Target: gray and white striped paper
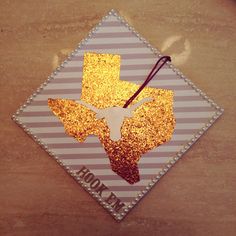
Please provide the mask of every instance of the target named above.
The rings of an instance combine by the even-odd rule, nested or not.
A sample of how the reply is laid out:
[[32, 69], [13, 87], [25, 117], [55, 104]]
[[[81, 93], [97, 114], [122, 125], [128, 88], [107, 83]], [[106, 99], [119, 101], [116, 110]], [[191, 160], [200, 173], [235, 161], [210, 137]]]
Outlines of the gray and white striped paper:
[[176, 126], [174, 134], [171, 141], [147, 153], [139, 160], [139, 166], [141, 181], [132, 186], [111, 170], [109, 160], [104, 150], [97, 137], [94, 136], [88, 137], [85, 143], [79, 143], [73, 138], [66, 135], [62, 124], [49, 108], [47, 104], [47, 98], [54, 98], [79, 99], [81, 92], [83, 61], [84, 52], [110, 53], [121, 55], [121, 68], [120, 79], [132, 82], [140, 85], [144, 80], [157, 60], [157, 55], [121, 21], [115, 15], [110, 15], [101, 24], [86, 44], [81, 47], [67, 64], [55, 76], [20, 114], [18, 118], [20, 122], [28, 128], [38, 138], [67, 166], [72, 170], [79, 170], [82, 166], [86, 166], [94, 174], [112, 191], [125, 203], [128, 204], [148, 185], [153, 177], [157, 175], [162, 169], [194, 136], [214, 115], [217, 110], [179, 76], [172, 69], [167, 66], [160, 70], [155, 79], [152, 80], [148, 86], [158, 88], [170, 89], [174, 91], [174, 111], [176, 119]]

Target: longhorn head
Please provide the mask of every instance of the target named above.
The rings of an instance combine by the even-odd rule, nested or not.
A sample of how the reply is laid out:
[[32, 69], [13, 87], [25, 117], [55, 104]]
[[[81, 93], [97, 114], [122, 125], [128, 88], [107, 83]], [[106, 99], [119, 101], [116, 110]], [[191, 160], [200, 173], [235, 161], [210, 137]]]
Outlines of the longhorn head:
[[103, 109], [99, 109], [81, 100], [77, 100], [76, 102], [86, 107], [96, 113], [96, 118], [99, 119], [105, 118], [105, 122], [106, 121], [110, 131], [110, 139], [114, 141], [118, 141], [121, 137], [121, 129], [123, 122], [125, 118], [131, 118], [135, 110], [144, 103], [147, 102], [152, 101], [153, 99], [149, 97], [148, 97], [141, 100], [132, 106], [128, 108], [118, 107], [110, 107]]

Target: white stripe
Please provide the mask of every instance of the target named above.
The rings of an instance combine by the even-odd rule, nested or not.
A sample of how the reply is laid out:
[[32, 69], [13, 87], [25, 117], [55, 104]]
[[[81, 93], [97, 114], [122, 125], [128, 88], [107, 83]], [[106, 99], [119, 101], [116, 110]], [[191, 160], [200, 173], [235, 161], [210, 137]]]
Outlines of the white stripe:
[[[53, 122], [57, 123], [58, 121], [60, 124], [60, 119], [55, 116], [43, 116], [29, 117], [25, 116], [27, 117], [19, 117], [19, 120], [23, 123], [38, 123]], [[200, 112], [195, 115], [191, 113], [197, 113], [195, 112], [190, 112], [188, 113], [176, 113], [175, 116], [177, 118], [210, 118], [211, 116], [206, 115], [211, 112]], [[36, 132], [42, 133], [40, 132], [47, 133], [54, 132], [59, 133], [63, 131], [65, 129], [62, 127], [47, 127], [43, 128], [42, 127], [38, 128], [31, 128], [31, 130]], [[195, 128], [199, 126], [200, 128], [205, 124], [203, 123], [177, 123], [175, 129], [188, 129]], [[212, 117], [213, 116], [214, 113], [212, 113]], [[207, 114], [202, 114], [202, 113], [206, 113]], [[61, 125], [63, 126], [62, 122]]]
[[[132, 59], [128, 59], [122, 58], [122, 55], [121, 57], [121, 65], [144, 65], [149, 64], [150, 66], [150, 70], [153, 67], [156, 62], [157, 58], [142, 58]], [[66, 67], [82, 67], [83, 65], [83, 59], [80, 59], [76, 61], [69, 61], [66, 63]]]
[[58, 83], [60, 84], [54, 83], [49, 83], [44, 89], [44, 90], [48, 90], [51, 89], [49, 90], [60, 89], [65, 89], [65, 93], [66, 93], [66, 89], [80, 89], [81, 87], [81, 82], [77, 82], [79, 83]]
[[[98, 179], [100, 175], [110, 175], [114, 176], [118, 175], [109, 168], [105, 169], [95, 169], [97, 170], [90, 168], [92, 169], [90, 169], [93, 174], [97, 175]], [[139, 171], [140, 175], [145, 174], [151, 174], [149, 175], [156, 174], [156, 175], [163, 169], [159, 168], [153, 168], [155, 169], [151, 168], [150, 169], [144, 168], [146, 169], [139, 169]]]
[[[31, 132], [36, 133], [61, 133], [65, 132], [65, 131], [64, 127], [41, 127], [37, 128], [30, 128]], [[178, 122], [175, 127], [175, 130], [182, 130], [195, 129], [199, 129], [203, 127], [204, 127], [204, 123], [182, 123], [178, 124]]]
[[[123, 197], [135, 197], [141, 192], [136, 190], [134, 191], [112, 191], [118, 198]], [[107, 198], [110, 194], [110, 193], [106, 196]], [[104, 194], [103, 196], [105, 196]]]
[[[106, 155], [105, 150], [101, 147], [98, 147], [94, 148], [67, 148], [59, 149], [51, 148], [51, 152], [52, 151], [56, 154], [85, 154], [100, 153], [104, 153], [104, 155]], [[154, 153], [158, 151], [159, 152], [168, 152], [173, 151], [173, 152], [178, 151], [184, 146], [180, 145], [174, 146], [169, 146], [163, 145], [165, 146], [160, 146], [156, 149], [154, 149], [148, 153]]]
[[[43, 143], [52, 144], [67, 144], [78, 143], [78, 142], [75, 138], [71, 137], [68, 137], [64, 138], [41, 138], [41, 140]], [[172, 137], [171, 141], [186, 141], [191, 139], [192, 137], [193, 139], [193, 135], [189, 134], [183, 135], [185, 134], [174, 134]], [[88, 136], [84, 142], [85, 143], [100, 143], [99, 139], [95, 136], [96, 137], [92, 137]]]
[[[112, 15], [108, 15], [108, 17], [103, 21], [106, 22], [120, 22], [117, 18], [116, 16]], [[99, 27], [104, 27], [102, 25]]]
[[[126, 182], [127, 181], [120, 179], [122, 180], [102, 180], [103, 183], [107, 186], [129, 186], [130, 188], [130, 184]], [[131, 187], [134, 186], [146, 186], [149, 182], [150, 184], [150, 180], [147, 179], [143, 180], [141, 179], [140, 181], [132, 185]]]
[[[36, 101], [47, 101], [48, 98], [53, 98], [70, 99], [76, 99], [74, 100], [80, 99], [80, 94], [61, 94], [45, 95], [39, 94], [33, 99]], [[193, 90], [177, 90], [179, 91], [174, 91], [174, 93], [175, 97], [182, 96], [193, 96], [200, 95]]]
[[[145, 76], [151, 71], [146, 69], [142, 69], [140, 70], [121, 70], [120, 72], [120, 76], [144, 76], [145, 79]], [[72, 78], [76, 78], [81, 79], [78, 81], [81, 81], [82, 76], [82, 72], [80, 71], [76, 72], [60, 72], [56, 75], [53, 77], [56, 79]], [[169, 69], [163, 69], [158, 72], [158, 75], [175, 75], [175, 71], [174, 73], [173, 70]], [[139, 80], [138, 82], [140, 82]]]
[[195, 129], [199, 129], [205, 126], [203, 125], [206, 123], [177, 123], [175, 127], [175, 130], [182, 130]]
[[[138, 70], [121, 70], [120, 72], [120, 76], [144, 76], [145, 79], [146, 77], [150, 72], [150, 69], [139, 69], [141, 70], [136, 69]], [[172, 69], [166, 68], [162, 68], [158, 73], [157, 77], [159, 75], [176, 75], [176, 74]]]
[[198, 95], [199, 97], [199, 93], [198, 93], [194, 90], [177, 90], [179, 91], [172, 90], [174, 91], [174, 95], [175, 97], [184, 96], [194, 96]]
[[176, 112], [174, 113], [176, 118], [209, 118], [213, 116], [214, 114], [214, 112]]
[[[210, 107], [211, 105], [204, 101], [174, 101], [174, 107]], [[48, 107], [50, 106], [28, 106], [23, 110], [26, 111], [36, 112], [39, 111], [50, 111], [52, 110]], [[197, 114], [204, 115], [208, 113], [209, 115], [206, 117], [211, 116], [212, 112], [191, 112], [191, 114], [195, 115], [195, 114], [197, 115], [192, 117], [198, 117]], [[61, 97], [57, 95], [54, 96], [48, 95], [48, 98], [64, 98], [64, 96], [61, 96]], [[80, 97], [76, 96], [78, 97], [74, 96], [76, 97], [72, 99], [80, 99]], [[178, 114], [180, 112], [175, 112], [175, 114]], [[24, 116], [24, 112], [23, 114], [20, 116]], [[186, 113], [185, 111], [184, 113]], [[52, 114], [53, 116], [53, 113]]]
[[[184, 80], [178, 79], [174, 79], [160, 80], [156, 79], [158, 80], [153, 79], [155, 80], [151, 80], [148, 84], [148, 87], [153, 87], [164, 86], [168, 86], [183, 85], [187, 85], [187, 84]], [[137, 84], [141, 84], [145, 81], [139, 80], [135, 81], [127, 80], [123, 80], [121, 81], [126, 81]]]
[[115, 27], [112, 26], [108, 27], [99, 27], [96, 32], [101, 33], [111, 33], [126, 32], [130, 32], [130, 31], [127, 27], [123, 26], [117, 26]]
[[54, 152], [56, 154], [104, 154], [105, 156], [107, 155], [103, 147], [95, 147], [93, 148], [66, 148], [60, 149], [50, 148], [50, 150]]
[[59, 79], [70, 78], [78, 78], [80, 82], [82, 77], [82, 72], [59, 72], [58, 74], [54, 76], [55, 79]]
[[[184, 101], [186, 102], [178, 101], [174, 101], [174, 107], [211, 107], [210, 103], [208, 103], [204, 100], [202, 101]], [[208, 115], [206, 116], [205, 114], [209, 114], [211, 113], [212, 114], [212, 112], [190, 112], [193, 113], [195, 114], [192, 114], [193, 116], [190, 117], [195, 118], [203, 118], [208, 117]], [[184, 118], [184, 116], [178, 116], [178, 115], [175, 117], [179, 117]], [[178, 112], [175, 112], [175, 114], [178, 114]], [[200, 115], [196, 114], [196, 116], [195, 113], [200, 113], [198, 114]], [[209, 115], [210, 116], [212, 115]]]
[[[65, 132], [65, 131], [64, 127], [42, 127], [38, 128], [30, 128], [31, 132], [38, 133], [61, 133]], [[175, 130], [180, 130], [197, 129], [201, 129], [204, 125], [204, 123], [182, 123], [178, 124], [178, 122], [175, 126]]]
[[34, 99], [36, 101], [46, 101], [49, 99], [47, 98], [52, 98], [57, 99], [55, 98], [62, 99], [69, 99], [76, 100], [80, 99], [80, 95], [79, 93], [77, 94], [62, 94], [46, 95], [40, 95], [42, 94], [37, 95]]
[[[79, 142], [74, 138], [72, 137], [67, 137], [65, 138], [40, 138], [40, 139], [43, 143], [52, 144], [74, 144]], [[96, 137], [87, 137], [85, 141], [84, 140], [85, 145], [87, 143], [100, 143], [99, 139]]]
[[171, 141], [185, 141], [190, 139], [193, 138], [194, 134], [174, 134], [171, 139]]
[[65, 165], [86, 165], [84, 166], [91, 164], [101, 165], [104, 164], [110, 165], [110, 163], [109, 158], [104, 155], [104, 158], [103, 159], [99, 158], [98, 160], [98, 158], [90, 159], [64, 159], [63, 162]]
[[[27, 106], [24, 110], [26, 112], [42, 112], [42, 111], [46, 112], [50, 111], [51, 113], [51, 108], [50, 110], [49, 106], [29, 106], [31, 105]], [[22, 116], [24, 115], [23, 113]], [[52, 114], [53, 116], [53, 113]]]
[[[30, 128], [31, 132], [38, 134], [39, 133], [62, 133], [64, 132], [65, 134], [65, 130], [64, 127], [42, 127], [38, 128]], [[61, 124], [63, 125], [62, 122]]]
[[144, 164], [145, 162], [145, 164], [160, 163], [166, 163], [173, 159], [173, 157], [141, 157], [139, 163], [140, 164]]
[[[100, 158], [86, 159], [64, 159], [63, 162], [64, 164], [69, 165], [87, 165], [92, 164], [101, 165], [105, 164], [110, 165], [110, 163], [109, 158], [105, 155], [104, 154], [104, 158]], [[141, 157], [139, 163], [140, 164], [145, 163], [149, 164], [148, 163], [158, 164], [159, 162], [160, 164], [165, 163], [171, 160], [173, 158], [169, 157], [156, 157], [158, 158], [150, 157]]]

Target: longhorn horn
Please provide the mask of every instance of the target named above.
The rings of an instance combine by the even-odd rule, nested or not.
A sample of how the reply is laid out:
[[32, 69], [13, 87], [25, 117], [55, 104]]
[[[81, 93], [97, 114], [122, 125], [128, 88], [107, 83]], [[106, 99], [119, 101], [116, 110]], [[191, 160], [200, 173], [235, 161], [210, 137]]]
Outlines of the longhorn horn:
[[129, 108], [127, 109], [130, 109], [131, 113], [132, 112], [135, 110], [144, 103], [146, 102], [153, 101], [153, 99], [149, 97], [147, 97], [141, 100], [135, 104], [133, 105]]
[[98, 109], [92, 105], [85, 102], [81, 100], [77, 100], [76, 102], [88, 108], [97, 114], [99, 113], [99, 109]]

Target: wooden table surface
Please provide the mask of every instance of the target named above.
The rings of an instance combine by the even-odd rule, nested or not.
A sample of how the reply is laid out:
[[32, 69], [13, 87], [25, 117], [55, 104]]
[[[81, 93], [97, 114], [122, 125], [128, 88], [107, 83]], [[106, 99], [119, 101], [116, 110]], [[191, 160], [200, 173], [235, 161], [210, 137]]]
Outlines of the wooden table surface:
[[[129, 235], [182, 235], [236, 235], [236, 149], [235, 145], [236, 131], [235, 123], [236, 75], [236, 0], [198, 0], [190, 1], [182, 0], [168, 1], [164, 0], [154, 1], [108, 1], [44, 0], [40, 1], [28, 0], [0, 0], [0, 7], [0, 89], [1, 150], [0, 163], [0, 235]], [[120, 224], [116, 222], [46, 153], [11, 120], [11, 116], [55, 68], [100, 19], [112, 8], [116, 9], [146, 38], [155, 46], [167, 54], [173, 55], [175, 65], [212, 99], [225, 109], [224, 114], [210, 129], [135, 208]]]

